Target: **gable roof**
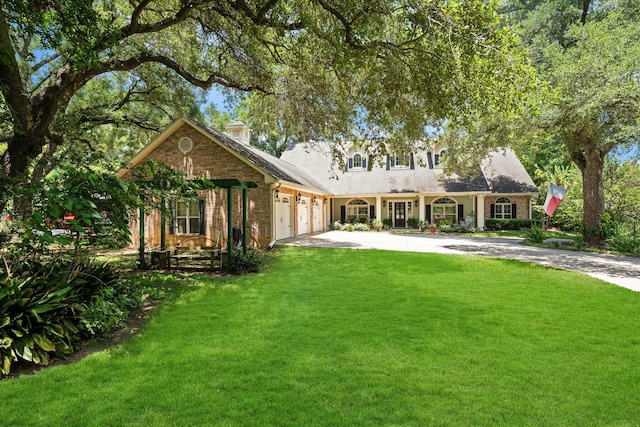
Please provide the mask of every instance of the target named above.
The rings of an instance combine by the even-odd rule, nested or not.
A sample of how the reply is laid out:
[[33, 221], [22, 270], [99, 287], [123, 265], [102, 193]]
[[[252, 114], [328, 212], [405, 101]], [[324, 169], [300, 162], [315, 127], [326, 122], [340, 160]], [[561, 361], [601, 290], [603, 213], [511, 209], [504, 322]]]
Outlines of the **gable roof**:
[[429, 165], [424, 153], [415, 155], [415, 169], [387, 169], [378, 165], [373, 166], [369, 171], [358, 171], [352, 169], [345, 173], [332, 167], [331, 142], [316, 142], [295, 145], [287, 148], [281, 158], [303, 169], [319, 181], [334, 195], [392, 194], [397, 193], [430, 193], [434, 194], [475, 192], [512, 193], [537, 193], [537, 189], [524, 168], [511, 150], [503, 149], [491, 153], [482, 164], [475, 177], [465, 179], [456, 174], [445, 176], [440, 168], [419, 167], [418, 164]]
[[292, 165], [278, 158], [249, 145], [237, 141], [226, 134], [190, 119], [183, 117], [174, 122], [154, 140], [133, 157], [126, 167], [117, 172], [117, 176], [121, 177], [130, 169], [141, 163], [153, 150], [185, 124], [191, 126], [206, 136], [215, 143], [226, 149], [262, 173], [270, 176], [275, 180], [285, 181], [297, 185], [326, 192], [320, 184], [303, 172], [298, 170]]
[[538, 190], [535, 184], [513, 151], [509, 149], [502, 148], [491, 152], [481, 163], [481, 168], [486, 178], [492, 193], [503, 194], [525, 193], [526, 194], [537, 194]]

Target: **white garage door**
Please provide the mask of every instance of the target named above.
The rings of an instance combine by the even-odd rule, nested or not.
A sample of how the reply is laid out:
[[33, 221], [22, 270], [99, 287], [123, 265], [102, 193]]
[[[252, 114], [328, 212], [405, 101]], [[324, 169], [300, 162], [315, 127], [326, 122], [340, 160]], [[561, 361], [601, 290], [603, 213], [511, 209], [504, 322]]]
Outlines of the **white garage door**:
[[281, 199], [275, 201], [276, 221], [276, 240], [292, 237], [291, 216], [291, 212], [290, 199], [287, 197], [282, 197]]
[[309, 210], [309, 202], [310, 202], [309, 198], [302, 198], [298, 206], [298, 235], [309, 234], [309, 217], [310, 219]]
[[322, 223], [322, 202], [316, 202], [313, 206], [313, 230], [314, 232], [318, 232], [323, 230]]

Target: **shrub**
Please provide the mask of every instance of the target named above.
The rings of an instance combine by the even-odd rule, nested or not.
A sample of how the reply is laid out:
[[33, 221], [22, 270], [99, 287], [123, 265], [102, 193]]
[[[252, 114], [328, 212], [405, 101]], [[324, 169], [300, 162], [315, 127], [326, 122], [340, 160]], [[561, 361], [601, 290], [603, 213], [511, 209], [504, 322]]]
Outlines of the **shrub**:
[[632, 254], [640, 254], [640, 238], [632, 233], [629, 227], [623, 224], [618, 223], [615, 226], [608, 229], [608, 234], [609, 236], [606, 240], [607, 245], [608, 243], [609, 248], [615, 251]]
[[368, 224], [364, 223], [359, 223], [357, 224], [353, 224], [353, 231], [370, 231], [370, 228]]
[[529, 229], [532, 225], [536, 223], [533, 219], [497, 219], [494, 218], [490, 219], [485, 219], [485, 229], [488, 231], [511, 230]]
[[390, 228], [393, 227], [393, 223], [392, 219], [388, 218], [386, 218], [382, 220], [383, 226], [386, 227]]
[[543, 231], [542, 228], [535, 224], [531, 226], [531, 227], [527, 233], [527, 239], [537, 243], [540, 243], [544, 241], [545, 236]]
[[248, 248], [246, 253], [241, 250], [233, 252], [229, 263], [226, 267], [227, 271], [232, 274], [239, 275], [250, 273], [256, 273], [260, 271], [266, 263], [266, 253], [250, 248]]
[[55, 259], [47, 261], [32, 261], [25, 269], [25, 264], [4, 259], [0, 267], [0, 373], [5, 374], [9, 373], [13, 362], [20, 360], [47, 365], [51, 355], [64, 356], [73, 352], [75, 343], [85, 334], [93, 334], [82, 325], [83, 317], [94, 296], [104, 289], [114, 286], [118, 280], [118, 276], [112, 268], [105, 264], [92, 264], [86, 258], [70, 261]]
[[478, 230], [473, 226], [467, 225], [459, 225], [461, 226], [456, 226], [453, 230], [454, 232], [459, 233], [474, 233]]
[[338, 221], [336, 221], [332, 224], [331, 229], [334, 230], [342, 230], [342, 224]]
[[410, 228], [415, 229], [419, 228], [420, 224], [420, 220], [417, 218], [413, 218], [413, 217], [407, 219], [407, 224], [409, 227]]
[[383, 226], [383, 222], [381, 220], [377, 219], [376, 218], [373, 222], [373, 230], [374, 228], [377, 232], [378, 231], [382, 230]]

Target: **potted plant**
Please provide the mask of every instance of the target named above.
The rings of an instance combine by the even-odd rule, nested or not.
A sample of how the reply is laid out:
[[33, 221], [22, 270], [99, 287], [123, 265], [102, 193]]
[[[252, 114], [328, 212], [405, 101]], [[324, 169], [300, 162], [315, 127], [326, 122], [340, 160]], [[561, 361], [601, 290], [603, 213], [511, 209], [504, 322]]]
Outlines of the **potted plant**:
[[372, 225], [373, 223], [373, 229], [380, 232], [383, 227], [383, 223], [382, 221], [378, 219], [374, 219]]
[[436, 224], [430, 223], [427, 227], [431, 233], [435, 233], [437, 229], [437, 228]]
[[393, 225], [392, 219], [388, 218], [382, 220], [383, 226], [386, 229], [390, 229]]

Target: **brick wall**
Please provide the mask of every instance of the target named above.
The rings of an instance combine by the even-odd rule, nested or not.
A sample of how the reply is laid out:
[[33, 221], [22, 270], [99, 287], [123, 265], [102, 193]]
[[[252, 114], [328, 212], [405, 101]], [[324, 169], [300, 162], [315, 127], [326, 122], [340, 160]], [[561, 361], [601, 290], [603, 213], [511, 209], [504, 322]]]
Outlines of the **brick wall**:
[[[271, 189], [263, 174], [191, 126], [185, 124], [158, 145], [144, 160], [153, 160], [164, 163], [191, 176], [197, 176], [209, 179], [227, 179], [234, 178], [243, 181], [254, 181], [258, 188], [247, 190], [247, 244], [264, 248], [272, 239], [272, 210]], [[201, 237], [181, 234], [169, 234], [167, 221], [166, 244], [172, 246], [190, 237], [197, 237], [189, 240], [191, 246], [211, 246], [220, 232], [224, 244], [226, 244], [227, 232], [227, 189], [221, 190], [200, 191], [199, 195], [205, 200], [205, 213], [206, 235]], [[152, 211], [145, 221], [145, 229], [147, 247], [160, 246], [160, 214]], [[242, 228], [242, 189], [233, 189], [232, 224]], [[193, 142], [193, 149], [184, 155], [177, 146], [182, 137], [189, 137]], [[138, 247], [139, 239], [139, 228], [136, 218], [132, 222], [132, 244]]]
[[516, 217], [522, 219], [529, 219], [529, 213], [531, 196], [487, 196], [485, 199], [485, 218], [490, 220], [491, 216], [491, 212], [490, 205], [496, 202], [496, 200], [500, 198], [505, 197], [513, 204], [516, 203]]

